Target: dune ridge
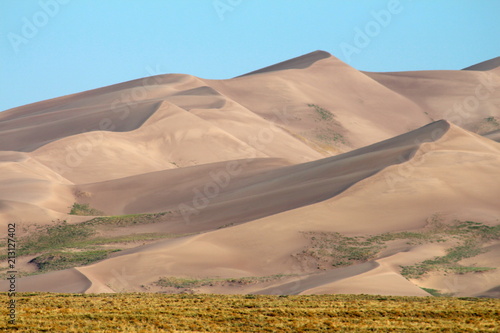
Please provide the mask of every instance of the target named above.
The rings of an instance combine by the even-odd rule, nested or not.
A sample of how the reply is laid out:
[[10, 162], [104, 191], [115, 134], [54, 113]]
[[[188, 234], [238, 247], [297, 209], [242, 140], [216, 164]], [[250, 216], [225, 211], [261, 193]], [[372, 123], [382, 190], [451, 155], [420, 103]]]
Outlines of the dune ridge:
[[497, 57], [492, 59], [484, 61], [480, 63], [464, 68], [463, 70], [467, 70], [486, 71], [494, 69], [495, 69], [500, 66], [500, 57]]

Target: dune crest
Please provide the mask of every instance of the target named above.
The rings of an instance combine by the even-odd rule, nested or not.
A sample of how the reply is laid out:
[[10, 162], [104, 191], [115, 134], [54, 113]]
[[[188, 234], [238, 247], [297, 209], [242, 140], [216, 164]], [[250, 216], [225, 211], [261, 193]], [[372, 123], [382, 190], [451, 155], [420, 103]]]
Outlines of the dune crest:
[[[268, 72], [279, 71], [290, 69], [303, 69], [309, 67], [317, 61], [327, 58], [334, 58], [330, 53], [323, 51], [318, 50], [298, 57], [275, 64], [261, 69], [244, 74], [238, 77], [251, 75]], [[339, 60], [335, 58], [338, 62]]]
[[500, 66], [500, 57], [496, 57], [496, 58], [491, 59], [465, 68], [462, 70], [465, 70], [486, 71], [490, 70], [495, 69]]

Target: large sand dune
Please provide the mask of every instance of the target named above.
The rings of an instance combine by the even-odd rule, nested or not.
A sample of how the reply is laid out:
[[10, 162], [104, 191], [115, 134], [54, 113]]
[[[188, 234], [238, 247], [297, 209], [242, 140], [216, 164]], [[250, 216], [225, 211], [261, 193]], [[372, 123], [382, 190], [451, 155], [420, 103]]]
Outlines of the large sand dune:
[[[152, 224], [119, 228], [120, 235], [166, 232], [191, 235], [130, 247], [94, 264], [18, 279], [19, 290], [79, 292], [175, 291], [155, 284], [162, 277], [210, 279], [220, 282], [192, 287], [199, 292], [288, 294], [332, 293], [361, 293], [399, 295], [430, 295], [418, 286], [466, 296], [497, 296], [500, 283], [497, 239], [486, 240], [479, 256], [462, 260], [459, 264], [495, 268], [480, 273], [452, 274], [436, 270], [419, 279], [402, 277], [400, 268], [445, 255], [459, 240], [443, 236], [442, 242], [415, 242], [393, 239], [367, 260], [353, 260], [350, 266], [333, 267], [328, 256], [310, 255], [318, 240], [330, 237], [366, 237], [390, 233], [430, 231], [432, 219], [450, 227], [454, 220], [479, 222], [487, 226], [499, 225], [500, 209], [500, 145], [497, 141], [499, 126], [500, 78], [491, 62], [462, 71], [430, 71], [395, 73], [362, 73], [324, 52], [318, 51], [229, 80], [207, 80], [180, 74], [160, 75], [23, 106], [0, 113], [0, 221], [4, 229], [11, 221], [22, 227], [65, 219], [72, 225], [93, 218], [67, 214], [74, 202], [87, 204], [107, 215], [139, 214], [169, 212]], [[255, 283], [235, 285], [228, 280], [254, 277]], [[34, 256], [19, 258], [24, 264]], [[466, 107], [454, 111], [455, 103]], [[334, 240], [322, 247], [335, 246]]]
[[500, 96], [500, 88], [498, 67], [498, 58], [485, 63], [489, 66], [478, 65], [477, 70], [449, 71], [429, 71], [386, 73], [365, 73], [370, 77], [392, 90], [401, 94], [418, 104], [431, 119], [446, 119], [459, 126], [477, 133], [484, 133], [498, 129], [499, 125], [495, 119], [500, 119], [500, 110], [498, 103]]

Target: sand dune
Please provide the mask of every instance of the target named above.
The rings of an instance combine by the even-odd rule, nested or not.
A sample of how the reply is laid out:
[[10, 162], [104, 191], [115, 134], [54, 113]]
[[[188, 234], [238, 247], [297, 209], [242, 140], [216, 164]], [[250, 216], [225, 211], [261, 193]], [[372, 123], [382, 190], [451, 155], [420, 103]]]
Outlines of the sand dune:
[[500, 142], [500, 130], [495, 130], [497, 131], [494, 131], [484, 134], [484, 136], [490, 139], [495, 141]]
[[494, 69], [500, 66], [500, 57], [496, 57], [496, 58], [491, 59], [468, 67], [463, 69], [464, 70], [486, 71]]
[[[162, 276], [228, 277], [265, 276], [277, 274], [311, 274], [317, 269], [296, 261], [293, 255], [300, 252], [309, 242], [302, 233], [314, 231], [340, 232], [354, 235], [418, 229], [425, 226], [429, 212], [439, 212], [456, 217], [466, 216], [472, 209], [482, 213], [482, 219], [494, 224], [499, 212], [495, 198], [500, 187], [495, 181], [483, 176], [492, 173], [487, 169], [500, 167], [500, 147], [497, 143], [449, 125], [445, 122], [438, 122], [421, 129], [379, 144], [346, 154], [318, 161], [330, 165], [332, 172], [323, 174], [312, 167], [313, 162], [298, 166], [295, 172], [285, 172], [292, 177], [302, 167], [318, 177], [320, 182], [326, 183], [329, 178], [335, 178], [335, 168], [331, 166], [343, 160], [349, 161], [355, 156], [366, 155], [374, 161], [388, 157], [383, 155], [407, 156], [408, 160], [399, 164], [389, 163], [387, 167], [372, 177], [365, 177], [342, 193], [325, 200], [239, 225], [177, 240], [161, 242], [79, 269], [93, 283], [88, 292], [99, 292], [125, 290], [141, 290], [140, 285], [151, 284]], [[306, 278], [294, 292], [310, 293], [335, 292], [422, 295], [426, 293], [399, 275], [399, 266], [434, 256], [444, 252], [439, 245], [437, 250], [432, 250], [433, 244], [424, 256], [417, 246], [415, 250], [399, 252], [379, 261], [380, 267], [357, 271], [355, 267], [347, 269], [358, 274], [349, 274], [335, 270], [323, 276]], [[113, 280], [114, 285], [109, 286], [109, 276], [123, 267], [130, 267], [133, 262], [134, 273], [126, 272], [126, 284]], [[404, 174], [404, 181], [393, 183], [392, 177], [400, 167], [413, 165], [410, 175]], [[448, 178], [457, 178], [462, 173], [468, 173], [468, 179], [449, 188], [442, 188], [441, 183], [448, 183]], [[479, 161], [487, 161], [477, 173], [471, 173], [469, 167]], [[482, 184], [482, 191], [470, 193], [470, 183]], [[428, 168], [436, 169], [445, 164], [441, 172], [426, 173]], [[301, 177], [305, 181], [295, 185], [306, 189], [310, 181]], [[422, 142], [429, 141], [412, 147], [408, 142]], [[358, 163], [369, 170], [369, 162]], [[390, 202], [395, 202], [398, 197], [398, 207], [391, 206]], [[399, 143], [405, 150], [394, 149]], [[289, 290], [285, 284], [281, 289]]]
[[[273, 118], [276, 110], [286, 113], [286, 117], [278, 119], [278, 124], [305, 141], [314, 143], [318, 150], [337, 153], [375, 143], [420, 127], [432, 121], [413, 101], [391, 90], [332, 56], [318, 58], [318, 53], [309, 54], [312, 63], [305, 69], [297, 69], [285, 66], [279, 66], [273, 71], [265, 71], [257, 75], [248, 75], [230, 80], [214, 81], [205, 80], [220, 92], [267, 119]], [[324, 119], [318, 116], [308, 104], [319, 105], [332, 113], [331, 119]], [[335, 140], [335, 134], [341, 135], [342, 139]], [[301, 56], [299, 61], [306, 61]]]
[[309, 67], [317, 61], [323, 59], [331, 57], [330, 53], [323, 51], [317, 51], [301, 56], [288, 60], [248, 73], [240, 76], [250, 75], [268, 72], [279, 71], [289, 69], [303, 69]]
[[[432, 132], [436, 138], [444, 132], [447, 125], [444, 121], [429, 126], [419, 133], [414, 133], [341, 155], [303, 164], [278, 168], [280, 161], [256, 160], [233, 161], [241, 173], [233, 176], [227, 172], [228, 163], [223, 163], [164, 171], [101, 183], [79, 186], [80, 190], [90, 193], [93, 197], [88, 201], [94, 206], [104, 210], [119, 205], [125, 208], [112, 210], [112, 214], [157, 212], [172, 209], [182, 203], [190, 204], [196, 193], [195, 189], [199, 186], [200, 192], [205, 190], [206, 185], [220, 184], [218, 194], [210, 200], [210, 205], [192, 219], [206, 221], [214, 219], [228, 223], [239, 222], [242, 218], [251, 219], [272, 214], [329, 198], [342, 191], [354, 183], [367, 177], [390, 165], [404, 161], [418, 148], [418, 143], [429, 139]], [[275, 168], [258, 173], [259, 164], [266, 168]], [[230, 209], [239, 213], [231, 219]], [[223, 211], [225, 216], [218, 216], [217, 211]], [[117, 197], [108, 195], [115, 192], [120, 193]], [[176, 193], [175, 198], [171, 198], [171, 193]]]
[[[310, 231], [334, 231], [352, 234], [376, 233], [403, 230], [410, 230], [424, 226], [429, 211], [439, 212], [457, 217], [466, 216], [472, 210], [481, 210], [485, 221], [487, 216], [490, 223], [495, 223], [499, 208], [496, 199], [500, 187], [497, 181], [484, 176], [489, 168], [498, 168], [500, 161], [498, 144], [453, 127], [438, 141], [423, 144], [408, 163], [420, 161], [411, 175], [393, 189], [385, 176], [395, 172], [396, 165], [385, 169], [376, 175], [356, 184], [340, 195], [328, 200], [236, 226], [187, 238], [174, 244], [169, 243], [164, 246], [160, 243], [145, 251], [140, 251], [80, 269], [83, 274], [88, 271], [94, 274], [98, 272], [102, 280], [108, 273], [109, 267], [120, 267], [131, 261], [139, 270], [129, 282], [132, 286], [136, 280], [149, 283], [163, 275], [192, 276], [204, 277], [209, 276], [233, 277], [238, 276], [262, 276], [283, 273], [298, 274], [315, 270], [296, 263], [290, 255], [299, 252], [308, 242], [299, 232]], [[388, 273], [398, 281], [396, 268], [389, 269], [391, 261], [399, 264], [415, 262], [415, 255], [402, 253], [387, 258], [384, 272], [374, 271], [373, 284], [365, 284], [365, 292], [369, 289], [381, 291], [384, 287], [378, 285]], [[449, 178], [456, 178], [462, 172], [468, 173], [468, 180], [455, 184], [452, 189], [439, 186]], [[478, 174], [469, 172], [474, 160], [488, 161]], [[139, 273], [150, 265], [149, 261], [161, 260], [163, 265], [155, 268], [146, 275]], [[425, 176], [427, 167], [437, 168], [435, 164], [446, 165], [442, 171]], [[482, 190], [470, 193], [470, 183], [482, 184]], [[399, 197], [398, 207], [391, 207], [390, 202], [394, 202], [394, 197]], [[442, 160], [454, 161], [455, 167], [451, 168]], [[430, 257], [440, 252], [432, 251], [425, 256]], [[472, 141], [471, 145], [464, 144], [468, 140]], [[428, 211], [422, 211], [421, 207], [426, 207]], [[358, 221], [354, 225], [348, 221]], [[432, 132], [426, 129], [427, 135]], [[419, 255], [420, 260], [426, 257]]]
[[22, 283], [17, 284], [16, 291], [23, 292], [37, 290], [42, 290], [47, 292], [64, 293], [83, 293], [91, 287], [91, 282], [83, 275], [79, 273], [77, 269], [72, 268], [67, 270], [52, 272], [37, 276], [30, 276], [22, 278]]
[[[18, 290], [78, 292], [166, 291], [154, 283], [162, 277], [213, 279], [253, 277], [268, 278], [253, 284], [238, 286], [223, 284], [193, 288], [200, 292], [287, 294], [336, 293], [361, 293], [395, 295], [429, 295], [419, 287], [432, 288], [457, 295], [498, 297], [499, 276], [498, 269], [461, 275], [433, 272], [420, 279], [405, 279], [400, 268], [442, 255], [454, 244], [451, 238], [441, 243], [413, 243], [402, 240], [391, 241], [375, 257], [336, 269], [325, 259], [308, 254], [317, 237], [339, 233], [347, 237], [366, 237], [388, 233], [428, 230], [433, 215], [449, 226], [455, 220], [480, 222], [491, 227], [499, 224], [500, 146], [498, 142], [500, 83], [494, 59], [462, 71], [429, 71], [390, 73], [366, 73], [358, 71], [325, 52], [318, 51], [228, 80], [207, 80], [180, 74], [159, 75], [32, 104], [0, 112], [0, 225], [14, 221], [23, 226], [52, 223], [57, 218], [75, 224], [92, 217], [67, 215], [74, 202], [87, 204], [110, 215], [170, 212], [153, 224], [124, 227], [114, 234], [159, 233], [191, 234], [180, 238], [162, 240], [123, 250], [102, 261], [77, 268], [21, 278]], [[463, 265], [499, 268], [497, 239], [486, 242], [483, 254], [460, 261]]]
[[477, 133], [485, 133], [500, 128], [496, 119], [500, 119], [500, 110], [497, 103], [500, 98], [500, 86], [498, 74], [493, 71], [419, 71], [417, 72], [380, 73], [365, 73], [370, 77], [392, 90], [408, 98], [418, 104], [427, 115], [433, 119], [445, 119], [461, 127]]

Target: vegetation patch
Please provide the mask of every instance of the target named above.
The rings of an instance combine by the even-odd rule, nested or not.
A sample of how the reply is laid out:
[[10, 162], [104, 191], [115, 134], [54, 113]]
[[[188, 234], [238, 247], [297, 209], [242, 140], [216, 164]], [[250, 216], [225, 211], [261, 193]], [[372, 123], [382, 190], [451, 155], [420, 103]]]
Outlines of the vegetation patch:
[[334, 115], [328, 110], [319, 106], [320, 105], [312, 104], [307, 104], [308, 106], [314, 109], [320, 120], [330, 121], [333, 120]]
[[377, 257], [381, 250], [386, 247], [386, 242], [401, 239], [405, 239], [409, 245], [420, 244], [428, 242], [443, 241], [442, 237], [429, 232], [406, 232], [388, 233], [372, 236], [366, 236], [348, 237], [336, 232], [304, 232], [305, 236], [311, 239], [311, 245], [296, 256], [301, 260], [306, 260], [312, 257], [319, 269], [327, 269], [333, 267], [347, 266], [368, 261]]
[[367, 241], [371, 243], [373, 242], [384, 246], [385, 242], [402, 239], [407, 240], [407, 245], [415, 245], [427, 243], [438, 242], [444, 242], [445, 240], [442, 235], [424, 231], [420, 232], [413, 232], [403, 231], [405, 232], [385, 233], [374, 236], [368, 237]]
[[229, 278], [210, 278], [198, 279], [190, 278], [168, 277], [163, 277], [158, 280], [155, 284], [161, 287], [171, 287], [180, 289], [187, 288], [193, 288], [205, 286], [237, 286], [254, 284], [268, 282], [283, 279], [283, 278], [292, 276], [294, 275], [288, 275], [281, 274], [277, 275], [268, 276], [260, 277], [251, 277]]
[[411, 266], [402, 266], [401, 274], [408, 278], [419, 278], [431, 271], [438, 271], [453, 272], [462, 274], [474, 272], [482, 272], [495, 269], [496, 268], [484, 267], [475, 267], [461, 266], [458, 262], [463, 259], [474, 257], [486, 251], [485, 249], [481, 248], [481, 244], [475, 240], [467, 239], [460, 245], [448, 249], [446, 255], [433, 258]]
[[73, 245], [74, 248], [86, 248], [94, 246], [104, 245], [108, 245], [122, 243], [129, 243], [149, 241], [161, 239], [174, 238], [190, 235], [188, 234], [177, 234], [155, 233], [141, 233], [139, 234], [133, 234], [114, 237], [97, 237], [88, 239], [83, 241], [75, 242]]
[[117, 249], [113, 250], [96, 250], [92, 251], [70, 252], [65, 252], [61, 251], [46, 253], [36, 257], [29, 262], [36, 265], [40, 272], [44, 272], [56, 270], [60, 270], [80, 266], [87, 265], [107, 258], [110, 253], [120, 251]]
[[318, 140], [324, 143], [329, 144], [340, 143], [345, 144], [346, 142], [342, 134], [335, 132], [333, 129], [329, 128], [322, 128], [324, 129], [319, 129], [317, 130], [315, 135], [317, 140]]
[[101, 225], [122, 227], [142, 224], [146, 224], [157, 223], [162, 220], [162, 217], [172, 214], [171, 212], [160, 212], [162, 213], [142, 214], [135, 214], [125, 215], [111, 216], [97, 217], [83, 223], [87, 225], [96, 226]]
[[[55, 225], [45, 226], [38, 226], [36, 230], [29, 235], [18, 240], [17, 256], [36, 254], [49, 251], [64, 249], [75, 248], [82, 249], [97, 245], [102, 245], [140, 241], [146, 241], [158, 239], [181, 237], [187, 235], [181, 235], [154, 233], [134, 234], [115, 237], [96, 237], [96, 226], [103, 225], [123, 226], [138, 223], [150, 223], [154, 219], [150, 216], [138, 216], [96, 218], [89, 221], [76, 224], [68, 224], [67, 221], [58, 221]], [[5, 259], [6, 255], [1, 255], [0, 259]], [[144, 214], [147, 215], [162, 215], [161, 214]]]
[[319, 269], [326, 269], [333, 267], [347, 266], [358, 263], [367, 261], [374, 258], [382, 248], [378, 243], [368, 241], [365, 237], [348, 237], [336, 232], [304, 232], [305, 236], [311, 239], [311, 246], [296, 256], [300, 259], [313, 258]]
[[[113, 237], [106, 237], [98, 236], [100, 228], [108, 231], [112, 228], [143, 224], [156, 223], [164, 220], [164, 216], [171, 214], [170, 212], [152, 214], [141, 214], [103, 217], [97, 217], [85, 222], [74, 224], [69, 224], [65, 221], [57, 221], [51, 225], [32, 225], [27, 236], [22, 237], [17, 240], [17, 256], [38, 255], [33, 261], [39, 268], [43, 267], [40, 272], [78, 266], [103, 259], [99, 255], [103, 255], [116, 250], [120, 243], [142, 242], [160, 239], [182, 237], [188, 234], [176, 234], [154, 233], [132, 234]], [[7, 256], [7, 248], [1, 248], [0, 260], [5, 260]], [[47, 263], [53, 259], [58, 262], [53, 265]], [[5, 273], [0, 273], [1, 277]]]
[[490, 117], [483, 118], [481, 122], [478, 123], [475, 132], [483, 134], [486, 133], [494, 131], [500, 128], [500, 119], [496, 117], [492, 116], [488, 116]]
[[497, 268], [491, 267], [477, 267], [473, 266], [469, 267], [465, 266], [453, 266], [455, 267], [450, 267], [450, 270], [460, 274], [471, 273], [477, 273], [489, 271], [494, 270]]
[[382, 249], [387, 247], [387, 242], [397, 240], [406, 240], [407, 245], [417, 245], [438, 242], [459, 241], [459, 244], [449, 248], [446, 255], [423, 261], [414, 265], [402, 266], [401, 274], [408, 278], [419, 278], [430, 271], [442, 271], [462, 274], [489, 271], [497, 268], [489, 267], [464, 266], [458, 263], [464, 259], [474, 257], [487, 251], [484, 247], [485, 243], [500, 239], [500, 226], [489, 226], [471, 221], [456, 221], [452, 225], [445, 224], [433, 218], [428, 227], [419, 231], [387, 233], [369, 236], [348, 237], [339, 233], [331, 232], [304, 232], [305, 236], [311, 240], [310, 245], [300, 253], [294, 256], [302, 262], [316, 265], [317, 269], [328, 269], [332, 267], [347, 266], [368, 261], [377, 257]]
[[106, 215], [101, 211], [90, 207], [89, 204], [83, 204], [77, 203], [75, 202], [71, 208], [70, 215], [92, 216], [97, 216]]
[[500, 126], [499, 122], [498, 121], [495, 117], [491, 116], [483, 119], [488, 123], [498, 127], [499, 126]]
[[28, 236], [21, 238], [18, 242], [18, 250], [17, 255], [27, 255], [40, 253], [42, 252], [72, 247], [75, 243], [83, 241], [89, 238], [95, 234], [95, 230], [88, 225], [83, 223], [77, 224], [69, 224], [65, 221], [49, 226], [39, 227], [37, 231]]
[[439, 297], [449, 297], [453, 296], [451, 294], [441, 293], [439, 290], [430, 288], [425, 288], [421, 287], [421, 289], [425, 291], [434, 296]]
[[487, 242], [500, 239], [500, 226], [489, 226], [479, 223], [471, 221], [466, 221], [462, 222], [458, 221], [453, 225], [447, 226], [442, 231], [442, 237], [449, 236], [454, 236], [462, 242], [459, 245], [449, 248], [446, 255], [423, 261], [414, 265], [408, 266], [402, 266], [401, 274], [408, 278], [419, 278], [431, 271], [439, 271], [452, 272], [460, 274], [489, 271], [497, 268], [489, 267], [461, 266], [459, 263], [462, 259], [471, 258], [485, 252], [483, 245]]

